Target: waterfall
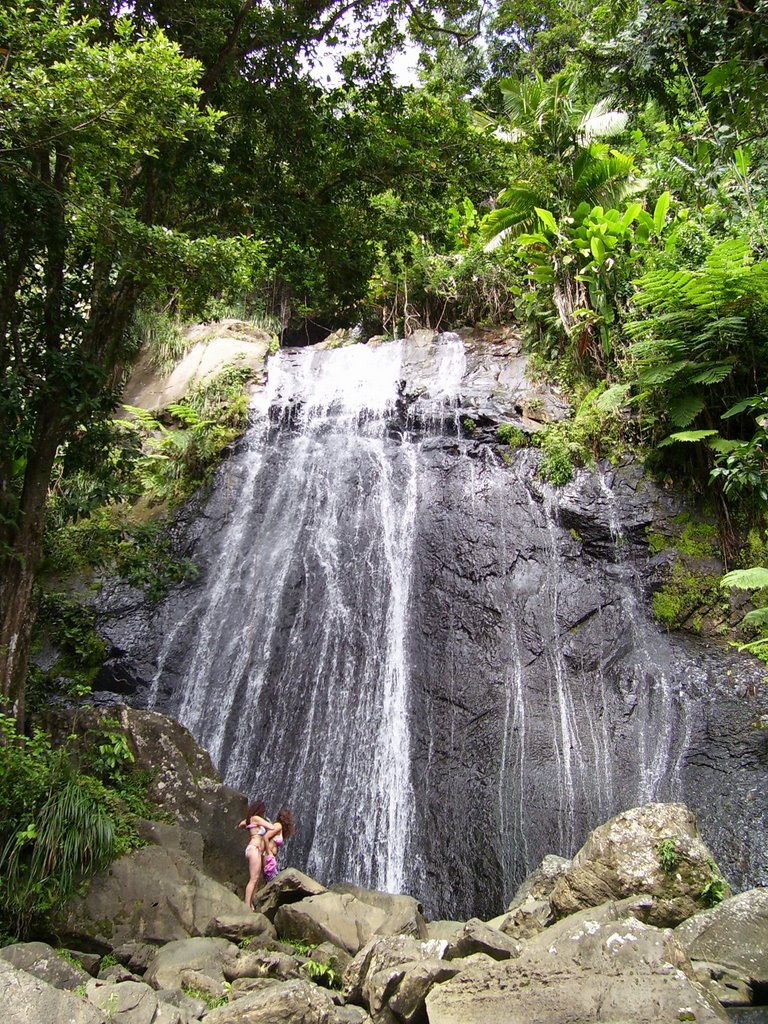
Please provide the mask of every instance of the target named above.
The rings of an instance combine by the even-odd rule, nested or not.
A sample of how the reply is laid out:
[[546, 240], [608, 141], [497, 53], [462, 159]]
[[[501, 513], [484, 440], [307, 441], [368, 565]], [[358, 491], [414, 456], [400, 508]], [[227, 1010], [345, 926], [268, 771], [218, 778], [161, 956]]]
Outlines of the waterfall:
[[[419, 481], [418, 442], [394, 430], [403, 368], [403, 342], [386, 345], [324, 352], [311, 349], [282, 351], [270, 359], [267, 391], [259, 397], [236, 481], [233, 512], [221, 529], [209, 582], [175, 628], [168, 628], [150, 693], [154, 706], [169, 658], [178, 657], [178, 634], [193, 632], [175, 713], [209, 751], [231, 785], [267, 799], [273, 814], [278, 804], [313, 809], [312, 833], [304, 836], [307, 870], [395, 892], [405, 887], [413, 800], [409, 714], [408, 616]], [[434, 391], [419, 396], [419, 411], [434, 425], [455, 419], [456, 388], [463, 372], [463, 345], [448, 335], [438, 349], [439, 373]]]
[[[199, 566], [198, 578], [178, 587], [130, 628], [118, 610], [108, 628], [123, 674], [142, 680], [138, 701], [176, 716], [208, 751], [228, 784], [267, 803], [269, 814], [289, 805], [299, 827], [282, 856], [326, 884], [341, 881], [415, 894], [433, 916], [492, 916], [547, 852], [570, 856], [593, 827], [620, 810], [650, 800], [684, 799], [700, 817], [705, 838], [734, 878], [752, 878], [766, 857], [760, 839], [741, 841], [760, 819], [761, 755], [748, 732], [750, 709], [727, 688], [735, 656], [660, 630], [648, 608], [646, 575], [649, 559], [643, 531], [656, 493], [637, 475], [581, 471], [566, 488], [554, 488], [538, 479], [537, 450], [504, 451], [494, 443], [494, 421], [514, 416], [522, 372], [491, 347], [468, 348], [455, 334], [330, 350], [282, 350], [269, 360], [267, 385], [254, 399], [252, 423], [235, 454], [220, 467], [208, 498], [183, 527], [187, 552]], [[460, 426], [465, 415], [485, 423], [475, 435]], [[507, 387], [502, 412], [490, 397]]]

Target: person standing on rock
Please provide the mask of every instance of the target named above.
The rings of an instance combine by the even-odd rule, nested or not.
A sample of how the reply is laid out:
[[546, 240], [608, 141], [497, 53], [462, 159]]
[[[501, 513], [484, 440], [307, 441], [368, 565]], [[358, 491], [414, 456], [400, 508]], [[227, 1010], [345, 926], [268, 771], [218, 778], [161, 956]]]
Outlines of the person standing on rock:
[[248, 866], [249, 878], [245, 892], [245, 903], [248, 910], [252, 910], [251, 902], [254, 892], [259, 885], [262, 873], [263, 859], [266, 850], [265, 835], [276, 829], [276, 823], [269, 822], [263, 816], [267, 805], [261, 800], [257, 800], [249, 805], [247, 817], [240, 822], [238, 827], [249, 831], [250, 835], [245, 850], [245, 855]]
[[275, 824], [268, 829], [264, 836], [265, 848], [263, 859], [263, 872], [265, 881], [269, 881], [277, 875], [278, 869], [276, 859], [279, 847], [293, 835], [295, 831], [291, 811], [287, 808], [281, 808], [277, 815]]

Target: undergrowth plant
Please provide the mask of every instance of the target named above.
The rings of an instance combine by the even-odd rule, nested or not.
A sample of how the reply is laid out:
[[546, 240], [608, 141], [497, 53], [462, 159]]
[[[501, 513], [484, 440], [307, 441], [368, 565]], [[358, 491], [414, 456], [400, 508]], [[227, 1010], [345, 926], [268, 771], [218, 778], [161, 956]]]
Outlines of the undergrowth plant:
[[0, 931], [23, 939], [33, 926], [56, 912], [76, 892], [81, 883], [123, 853], [142, 844], [133, 823], [134, 815], [157, 816], [146, 796], [148, 779], [133, 771], [133, 755], [117, 720], [106, 719], [94, 728], [57, 746], [45, 731], [36, 727], [28, 738], [19, 734], [11, 716], [0, 712]]
[[674, 875], [679, 863], [679, 854], [677, 850], [677, 836], [668, 836], [658, 842], [656, 846], [656, 851], [662, 871], [669, 876]]

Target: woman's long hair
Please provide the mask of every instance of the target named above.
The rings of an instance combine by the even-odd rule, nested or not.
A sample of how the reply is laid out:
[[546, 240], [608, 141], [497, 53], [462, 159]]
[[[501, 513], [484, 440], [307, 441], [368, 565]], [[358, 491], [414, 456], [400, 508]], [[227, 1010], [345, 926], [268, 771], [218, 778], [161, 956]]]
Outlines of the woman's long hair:
[[292, 814], [288, 808], [281, 808], [277, 815], [276, 820], [278, 822], [282, 825], [282, 831], [283, 839], [286, 840], [290, 838], [295, 832], [295, 826], [293, 822]]
[[256, 800], [249, 804], [246, 819], [247, 822], [251, 817], [255, 816], [264, 817], [266, 810], [266, 803], [262, 800]]

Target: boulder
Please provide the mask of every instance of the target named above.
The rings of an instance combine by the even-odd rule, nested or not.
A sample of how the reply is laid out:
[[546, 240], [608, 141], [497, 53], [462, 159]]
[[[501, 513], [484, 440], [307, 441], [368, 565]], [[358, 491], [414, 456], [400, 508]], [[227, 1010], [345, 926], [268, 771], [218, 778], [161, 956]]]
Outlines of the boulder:
[[749, 1006], [753, 1003], [754, 992], [751, 986], [745, 981], [743, 977], [723, 965], [709, 963], [705, 961], [693, 961], [693, 966], [697, 979], [707, 988], [711, 991], [721, 1004], [725, 1006]]
[[158, 944], [206, 934], [212, 921], [222, 915], [241, 916], [244, 904], [227, 888], [201, 872], [184, 853], [154, 846], [134, 850], [118, 859], [106, 870], [93, 878], [85, 896], [77, 897], [68, 904], [58, 930], [69, 939], [109, 948], [134, 940]]
[[336, 1024], [371, 1024], [371, 1018], [362, 1008], [352, 1005], [336, 1006]]
[[332, 892], [347, 893], [364, 903], [385, 911], [387, 918], [377, 930], [377, 934], [385, 935], [400, 934], [412, 935], [417, 938], [424, 939], [428, 938], [426, 922], [423, 917], [421, 904], [409, 895], [395, 895], [346, 883], [341, 883], [330, 886]]
[[184, 967], [179, 974], [179, 981], [183, 991], [193, 992], [201, 998], [207, 1001], [214, 1000], [221, 1000], [227, 996], [227, 985], [219, 976], [214, 977], [208, 970], [199, 970], [194, 968]]
[[152, 1024], [155, 1018], [158, 1006], [157, 996], [151, 987], [145, 983], [128, 981], [113, 983], [92, 979], [86, 987], [86, 999], [105, 1013], [111, 1024]]
[[[656, 926], [674, 926], [701, 910], [709, 887], [720, 876], [709, 852], [700, 837], [694, 817], [683, 804], [656, 804], [631, 809], [618, 815], [593, 831], [573, 859], [572, 865], [557, 875], [549, 898], [555, 917], [562, 917], [584, 908], [639, 894], [651, 895], [655, 904], [648, 921]], [[666, 858], [661, 844], [668, 844], [669, 850]], [[730, 888], [722, 882], [725, 894], [730, 895]]]
[[326, 892], [319, 895], [305, 898], [301, 902], [280, 906], [274, 920], [279, 935], [312, 943], [331, 942], [354, 956], [388, 919], [385, 911], [362, 902], [351, 895]]
[[507, 911], [511, 912], [528, 900], [545, 901], [547, 902], [558, 876], [571, 867], [572, 861], [555, 855], [547, 855], [542, 859], [541, 863], [519, 886], [508, 906]]
[[620, 901], [609, 901], [597, 907], [587, 908], [557, 922], [535, 937], [528, 940], [522, 948], [523, 953], [533, 950], [550, 950], [556, 947], [559, 942], [568, 936], [592, 934], [598, 927], [616, 922], [623, 922], [632, 918], [647, 924], [647, 918], [653, 906], [651, 897], [631, 897]]
[[0, 957], [17, 968], [25, 971], [58, 989], [72, 991], [87, 983], [92, 976], [80, 966], [72, 963], [62, 957], [48, 944], [41, 942], [30, 942], [11, 945], [0, 948]]
[[262, 991], [249, 994], [235, 1000], [227, 1005], [212, 1010], [204, 1016], [206, 1024], [337, 1024], [336, 1009], [329, 994], [319, 987], [302, 980], [293, 980], [272, 985]]
[[374, 983], [369, 983], [369, 979], [389, 972], [393, 978], [399, 971], [399, 977], [403, 976], [405, 964], [426, 959], [441, 959], [447, 944], [440, 940], [419, 941], [410, 936], [376, 936], [358, 952], [345, 971], [343, 977], [344, 996], [348, 1002], [359, 1003], [369, 1007], [371, 995], [380, 991], [385, 979], [381, 977]]
[[190, 1016], [174, 1005], [158, 1001], [158, 1005], [153, 1024], [194, 1024], [195, 1018]]
[[343, 975], [346, 969], [352, 961], [350, 954], [329, 942], [324, 942], [315, 947], [309, 955], [310, 959], [315, 962], [331, 968], [339, 975]]
[[242, 913], [233, 915], [217, 915], [209, 923], [204, 934], [208, 936], [226, 938], [234, 942], [238, 942], [244, 939], [261, 938], [276, 939], [276, 932], [272, 923], [264, 914], [251, 912], [244, 909]]
[[319, 895], [328, 891], [325, 887], [307, 875], [292, 867], [281, 872], [273, 879], [255, 893], [252, 903], [255, 909], [265, 915], [272, 922], [277, 911], [281, 906], [301, 901], [307, 897]]
[[537, 900], [532, 896], [528, 896], [510, 911], [487, 922], [488, 926], [495, 928], [515, 940], [525, 940], [543, 931], [552, 921], [552, 912], [549, 900]]
[[470, 919], [458, 933], [449, 941], [444, 955], [447, 960], [462, 958], [478, 952], [487, 954], [495, 960], [505, 960], [519, 955], [521, 949], [520, 944], [502, 932], [476, 919]]
[[51, 1022], [71, 1024], [107, 1024], [107, 1017], [96, 1007], [68, 991], [54, 987], [38, 977], [15, 967], [5, 959], [0, 959], [0, 1002], [3, 1024], [41, 1024]]
[[170, 942], [158, 951], [145, 975], [145, 980], [156, 989], [168, 989], [182, 988], [183, 971], [197, 971], [223, 984], [224, 980], [224, 966], [236, 960], [239, 951], [237, 947], [225, 939], [211, 938], [193, 938], [184, 940]]
[[239, 998], [256, 993], [261, 992], [272, 986], [281, 984], [281, 979], [273, 977], [241, 977], [232, 981], [229, 992], [230, 1001]]
[[206, 1003], [202, 1000], [189, 995], [182, 990], [177, 988], [171, 989], [158, 989], [156, 993], [159, 1003], [174, 1007], [181, 1011], [181, 1015], [186, 1018], [193, 1019], [201, 1018], [207, 1009]]
[[405, 965], [400, 982], [388, 1001], [388, 1008], [395, 1018], [403, 1024], [427, 1024], [426, 1006], [425, 999], [434, 986], [450, 979], [466, 968], [461, 961], [447, 961], [435, 958], [429, 958]]
[[76, 950], [68, 949], [64, 952], [82, 967], [91, 976], [97, 976], [100, 968], [100, 963], [102, 958], [100, 954], [96, 953], [83, 952]]
[[110, 965], [100, 970], [97, 976], [100, 981], [107, 982], [142, 981], [141, 977], [119, 964], [114, 965]]
[[158, 946], [146, 942], [128, 941], [116, 946], [111, 953], [118, 962], [136, 974], [143, 975], [157, 952]]
[[714, 908], [694, 915], [676, 929], [675, 935], [693, 961], [706, 961], [725, 967], [749, 985], [768, 986], [768, 889], [758, 888], [737, 894]]
[[182, 359], [169, 371], [159, 371], [155, 365], [152, 352], [147, 348], [143, 350], [126, 386], [123, 398], [125, 403], [157, 413], [183, 398], [190, 389], [209, 379], [228, 365], [232, 364], [262, 372], [272, 341], [272, 335], [247, 322], [235, 319], [225, 319], [215, 323], [189, 326], [184, 333], [186, 348]]
[[256, 978], [271, 977], [280, 980], [286, 980], [299, 977], [299, 960], [295, 957], [284, 953], [267, 950], [239, 950], [237, 956], [224, 965], [224, 976], [229, 981], [244, 978]]
[[470, 968], [432, 989], [426, 1000], [429, 1024], [485, 1024], [492, 1020], [508, 1024], [664, 1024], [683, 1020], [707, 1024], [728, 1019], [716, 1000], [696, 980], [688, 958], [670, 930], [658, 930], [634, 919], [588, 925], [581, 921], [565, 922], [554, 941], [548, 943], [545, 932], [525, 946], [520, 957], [511, 961]]
[[427, 939], [432, 939], [449, 941], [454, 937], [456, 933], [462, 930], [465, 922], [461, 921], [441, 920], [427, 922]]

